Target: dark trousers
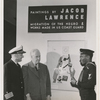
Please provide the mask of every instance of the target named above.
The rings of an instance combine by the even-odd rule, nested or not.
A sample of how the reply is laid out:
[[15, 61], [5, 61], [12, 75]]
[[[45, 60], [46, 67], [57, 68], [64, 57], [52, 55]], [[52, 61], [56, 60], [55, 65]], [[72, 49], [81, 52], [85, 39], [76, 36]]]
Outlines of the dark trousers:
[[93, 91], [89, 91], [84, 93], [81, 93], [81, 100], [96, 100], [96, 94], [94, 90]]

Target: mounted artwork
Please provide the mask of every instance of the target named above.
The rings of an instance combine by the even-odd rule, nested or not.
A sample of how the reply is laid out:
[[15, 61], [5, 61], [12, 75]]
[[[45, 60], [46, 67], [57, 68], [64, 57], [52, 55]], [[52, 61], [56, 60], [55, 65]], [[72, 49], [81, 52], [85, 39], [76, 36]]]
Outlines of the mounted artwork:
[[85, 46], [85, 41], [78, 41], [78, 40], [76, 41], [72, 40], [74, 41], [69, 41], [65, 40], [67, 41], [60, 40], [56, 41], [51, 40], [49, 41], [48, 42], [48, 46], [47, 61], [47, 65], [49, 69], [50, 73], [51, 83], [51, 88], [55, 90], [62, 90], [67, 91], [65, 90], [74, 91], [79, 91], [75, 88], [71, 87], [70, 82], [71, 81], [70, 72], [68, 64], [70, 62], [72, 63], [72, 67], [71, 70], [74, 71], [75, 69], [75, 78], [78, 79], [80, 73], [79, 72], [81, 71], [82, 67], [80, 64], [79, 60], [80, 54], [79, 50], [80, 48], [84, 48]]

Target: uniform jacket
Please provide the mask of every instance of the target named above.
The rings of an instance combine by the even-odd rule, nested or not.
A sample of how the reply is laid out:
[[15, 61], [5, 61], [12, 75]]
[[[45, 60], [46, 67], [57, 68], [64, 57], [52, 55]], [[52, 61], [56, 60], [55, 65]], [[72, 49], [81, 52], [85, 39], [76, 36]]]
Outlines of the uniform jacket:
[[24, 83], [23, 78], [22, 71], [20, 65], [17, 65], [11, 60], [7, 62], [4, 66], [4, 93], [5, 95], [8, 91], [8, 93], [11, 92], [15, 95], [14, 96], [13, 99], [9, 99], [12, 100], [24, 100], [24, 85], [23, 81]]
[[83, 68], [82, 72], [83, 70], [83, 74], [81, 82], [79, 77], [78, 84], [76, 85], [70, 84], [74, 87], [77, 87], [79, 90], [81, 98], [81, 100], [96, 100], [96, 94], [94, 90], [94, 88], [96, 84], [96, 67], [95, 63], [91, 62], [90, 62]]
[[30, 93], [32, 100], [46, 100], [46, 97], [47, 95], [51, 95], [51, 88], [50, 79], [49, 72], [47, 66], [41, 63], [39, 63], [39, 67], [38, 71], [36, 70], [32, 62], [32, 61], [22, 66], [23, 75], [24, 79], [25, 89], [25, 95], [28, 93]]

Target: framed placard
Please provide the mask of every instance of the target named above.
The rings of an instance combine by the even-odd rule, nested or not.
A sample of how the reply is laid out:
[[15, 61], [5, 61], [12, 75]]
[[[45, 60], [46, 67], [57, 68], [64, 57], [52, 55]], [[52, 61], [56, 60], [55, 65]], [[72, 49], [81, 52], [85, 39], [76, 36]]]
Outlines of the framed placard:
[[74, 32], [86, 32], [86, 27], [87, 11], [87, 5], [68, 5], [64, 6], [29, 6], [28, 11], [28, 32], [31, 33], [29, 32], [33, 32], [37, 33], [35, 32], [50, 33], [60, 33], [65, 32], [63, 33]]

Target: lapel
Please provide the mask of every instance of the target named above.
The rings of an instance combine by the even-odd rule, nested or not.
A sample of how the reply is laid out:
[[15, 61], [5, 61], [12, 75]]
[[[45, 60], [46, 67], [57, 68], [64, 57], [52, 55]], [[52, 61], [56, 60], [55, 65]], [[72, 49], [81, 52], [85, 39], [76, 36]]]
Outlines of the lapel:
[[42, 66], [40, 62], [38, 65], [39, 71], [38, 69], [39, 76], [42, 80], [43, 73]]
[[8, 62], [10, 63], [12, 67], [11, 70], [13, 71], [17, 71], [15, 73], [19, 74], [21, 77], [23, 76], [22, 71], [20, 64], [17, 63], [16, 65], [15, 62], [11, 60]]
[[85, 66], [81, 72], [81, 73], [79, 77], [79, 82], [82, 82], [84, 73], [84, 71], [86, 68]]
[[39, 75], [35, 68], [34, 64], [31, 62], [33, 61], [29, 62], [29, 68], [34, 74], [35, 75], [39, 78]]
[[18, 69], [20, 67], [21, 68], [20, 64], [19, 66], [15, 64], [11, 59], [10, 62], [13, 66], [13, 68], [14, 68]]

